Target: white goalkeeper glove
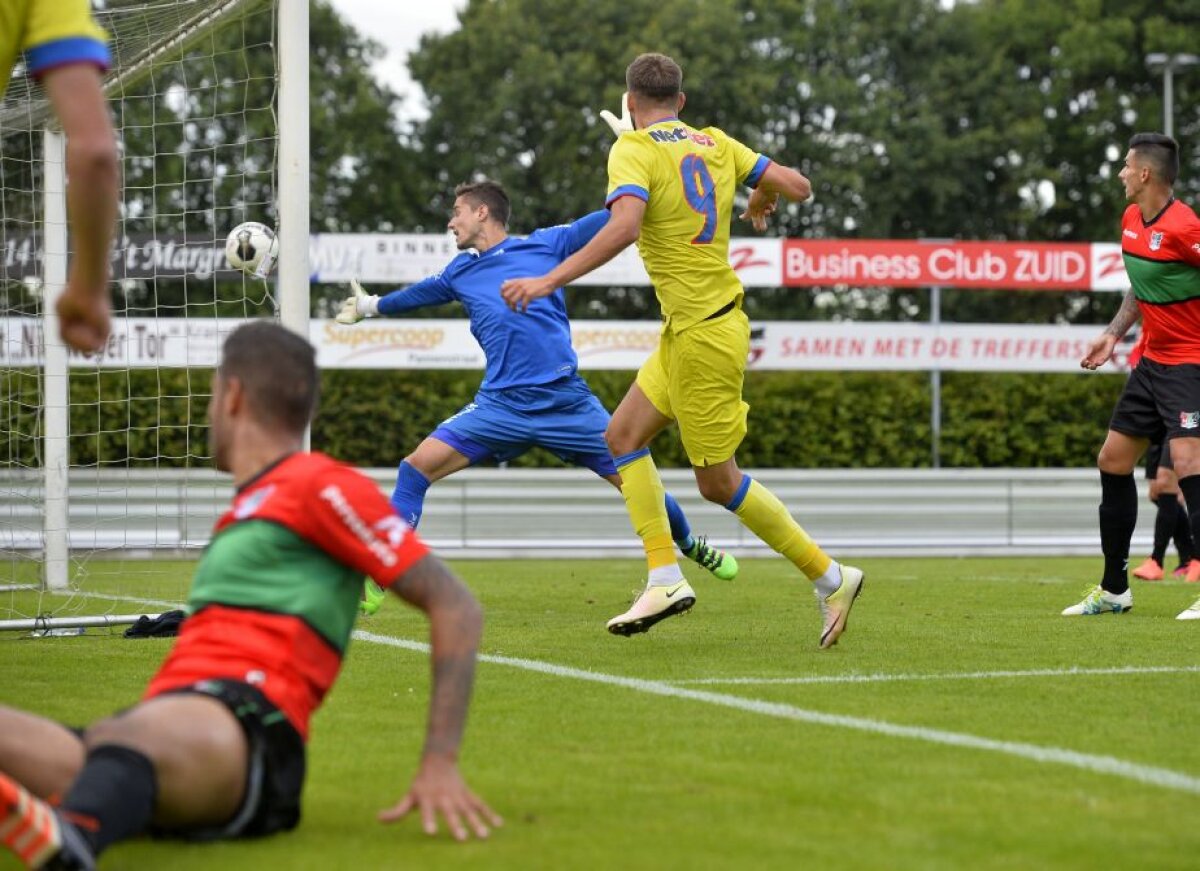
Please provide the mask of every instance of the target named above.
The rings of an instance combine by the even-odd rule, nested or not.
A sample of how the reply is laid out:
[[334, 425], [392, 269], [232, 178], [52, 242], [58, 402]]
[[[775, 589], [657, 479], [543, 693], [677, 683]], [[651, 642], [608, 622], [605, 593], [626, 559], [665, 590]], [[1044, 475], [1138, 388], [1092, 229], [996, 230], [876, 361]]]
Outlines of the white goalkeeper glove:
[[374, 317], [378, 315], [379, 296], [367, 294], [356, 279], [351, 279], [351, 287], [353, 291], [353, 295], [344, 300], [340, 310], [335, 319], [339, 324], [350, 325], [355, 324], [367, 317]]
[[611, 112], [607, 110], [601, 110], [599, 114], [612, 130], [615, 136], [619, 138], [624, 132], [632, 132], [634, 128], [628, 105], [628, 92], [622, 94], [621, 101], [621, 117], [617, 117]]

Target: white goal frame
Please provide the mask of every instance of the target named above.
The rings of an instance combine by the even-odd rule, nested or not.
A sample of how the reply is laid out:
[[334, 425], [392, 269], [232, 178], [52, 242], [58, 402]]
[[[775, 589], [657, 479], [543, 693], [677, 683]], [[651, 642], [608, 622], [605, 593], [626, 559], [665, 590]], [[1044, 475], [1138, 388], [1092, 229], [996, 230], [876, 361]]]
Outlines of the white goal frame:
[[[60, 338], [55, 304], [66, 285], [68, 250], [64, 135], [54, 126], [52, 114], [44, 117], [44, 300], [42, 322], [45, 346], [44, 371], [44, 538], [42, 589], [61, 593], [69, 589], [70, 549], [68, 450], [69, 428], [68, 353]], [[280, 257], [278, 263], [278, 294], [280, 320], [283, 325], [308, 339], [310, 297], [308, 256], [309, 242], [309, 0], [276, 0], [277, 12], [279, 99], [279, 161], [278, 176]], [[225, 17], [246, 4], [246, 0], [229, 0], [190, 21], [167, 41], [156, 44], [106, 83], [106, 93], [116, 93], [150, 70], [153, 61], [168, 52], [181, 50], [220, 24]], [[118, 618], [109, 615], [106, 626]], [[134, 622], [139, 615], [132, 615], [126, 622]], [[89, 618], [61, 618], [67, 620], [85, 620]]]

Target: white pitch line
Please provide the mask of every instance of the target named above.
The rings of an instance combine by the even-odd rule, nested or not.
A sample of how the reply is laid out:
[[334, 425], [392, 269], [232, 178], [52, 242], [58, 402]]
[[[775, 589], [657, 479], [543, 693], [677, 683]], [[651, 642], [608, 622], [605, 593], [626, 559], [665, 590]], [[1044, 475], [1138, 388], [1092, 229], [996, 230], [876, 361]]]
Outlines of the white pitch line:
[[70, 592], [55, 592], [51, 594], [67, 598], [78, 596], [79, 597], [118, 602], [124, 602], [153, 605], [157, 607], [172, 609], [184, 609], [184, 604], [176, 602], [141, 597], [117, 595], [83, 591], [72, 591]]
[[[479, 661], [560, 677], [621, 687], [644, 693], [707, 703], [767, 716], [958, 747], [995, 752], [1039, 762], [1064, 765], [1096, 773], [1118, 776], [1154, 786], [1200, 795], [1200, 778], [1177, 771], [1130, 762], [1113, 757], [1088, 754], [1060, 748], [997, 740], [931, 728], [906, 726], [878, 720], [819, 712], [790, 705], [684, 688], [663, 682], [612, 675], [532, 660], [480, 653]], [[359, 640], [428, 653], [429, 644], [358, 631], [353, 636]]]
[[865, 683], [910, 681], [971, 680], [1037, 677], [1064, 677], [1102, 675], [1122, 675], [1200, 673], [1200, 665], [1194, 666], [1121, 666], [1096, 668], [1086, 667], [1073, 667], [1060, 669], [1010, 670], [945, 673], [886, 673], [791, 677], [719, 677], [675, 680], [667, 682], [673, 685], [787, 685]]
[[[662, 682], [613, 675], [533, 660], [480, 653], [478, 661], [559, 677], [619, 687], [647, 694], [700, 702], [766, 716], [930, 743], [998, 753], [1042, 763], [1062, 765], [1094, 773], [1111, 775], [1162, 788], [1200, 795], [1200, 777], [1168, 769], [1131, 762], [1113, 757], [1089, 754], [1061, 748], [998, 740], [931, 728], [908, 726], [878, 720], [820, 712], [789, 705], [682, 687]], [[425, 643], [357, 630], [352, 637], [362, 641], [425, 653], [431, 648]], [[172, 603], [140, 598], [78, 592], [81, 596], [172, 607]]]

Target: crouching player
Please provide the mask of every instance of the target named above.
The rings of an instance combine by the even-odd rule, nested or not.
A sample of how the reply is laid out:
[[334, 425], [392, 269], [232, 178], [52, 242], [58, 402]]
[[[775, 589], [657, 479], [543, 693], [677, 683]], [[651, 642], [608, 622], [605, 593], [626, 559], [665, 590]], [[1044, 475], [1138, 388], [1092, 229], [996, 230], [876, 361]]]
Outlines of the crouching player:
[[215, 466], [232, 474], [237, 491], [196, 570], [181, 634], [139, 703], [78, 733], [47, 719], [0, 706], [0, 840], [31, 868], [94, 868], [97, 855], [114, 843], [148, 832], [190, 839], [238, 838], [291, 830], [299, 821], [309, 721], [338, 674], [356, 616], [363, 573], [425, 612], [431, 623], [433, 680], [427, 732], [420, 767], [406, 795], [379, 819], [392, 822], [417, 809], [429, 834], [441, 812], [455, 837], [484, 836], [501, 820], [463, 783], [455, 763], [466, 716], [482, 619], [472, 594], [430, 553], [365, 476], [321, 454], [303, 452], [303, 437], [315, 407], [318, 381], [314, 350], [307, 342], [273, 323], [259, 321], [240, 327], [227, 339], [209, 403], [210, 440]]

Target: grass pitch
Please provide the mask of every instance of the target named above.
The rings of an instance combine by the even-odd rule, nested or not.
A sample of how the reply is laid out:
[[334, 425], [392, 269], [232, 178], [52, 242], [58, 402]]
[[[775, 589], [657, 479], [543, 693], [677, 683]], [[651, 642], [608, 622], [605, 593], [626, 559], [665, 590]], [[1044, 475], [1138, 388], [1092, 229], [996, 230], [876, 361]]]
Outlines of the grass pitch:
[[[428, 684], [428, 656], [395, 643], [427, 640], [424, 618], [394, 600], [360, 626], [341, 679], [314, 723], [303, 823], [295, 833], [261, 841], [197, 846], [145, 840], [113, 848], [101, 867], [196, 869], [574, 868], [687, 869], [838, 867], [871, 869], [1194, 868], [1200, 849], [1200, 761], [1194, 745], [1200, 718], [1200, 624], [1173, 620], [1200, 592], [1195, 584], [1135, 582], [1135, 609], [1125, 616], [1059, 617], [1096, 578], [1098, 559], [863, 560], [868, 580], [839, 646], [818, 651], [819, 622], [809, 588], [782, 560], [745, 560], [739, 580], [726, 585], [686, 566], [699, 598], [694, 611], [627, 640], [606, 634], [603, 623], [624, 609], [642, 567], [636, 562], [460, 562], [454, 566], [481, 598], [488, 620], [461, 766], [468, 781], [507, 821], [489, 841], [463, 845], [423, 836], [415, 819], [385, 828], [373, 815], [402, 796], [414, 771], [424, 732]], [[37, 640], [0, 639], [0, 700], [72, 723], [88, 722], [134, 700], [171, 642], [91, 635]], [[181, 602], [192, 570], [187, 564], [129, 563], [123, 580], [105, 563], [82, 586], [86, 592]], [[78, 597], [68, 607], [87, 613], [142, 611], [130, 603]], [[38, 607], [32, 595], [4, 593], [0, 605], [28, 613]]]

